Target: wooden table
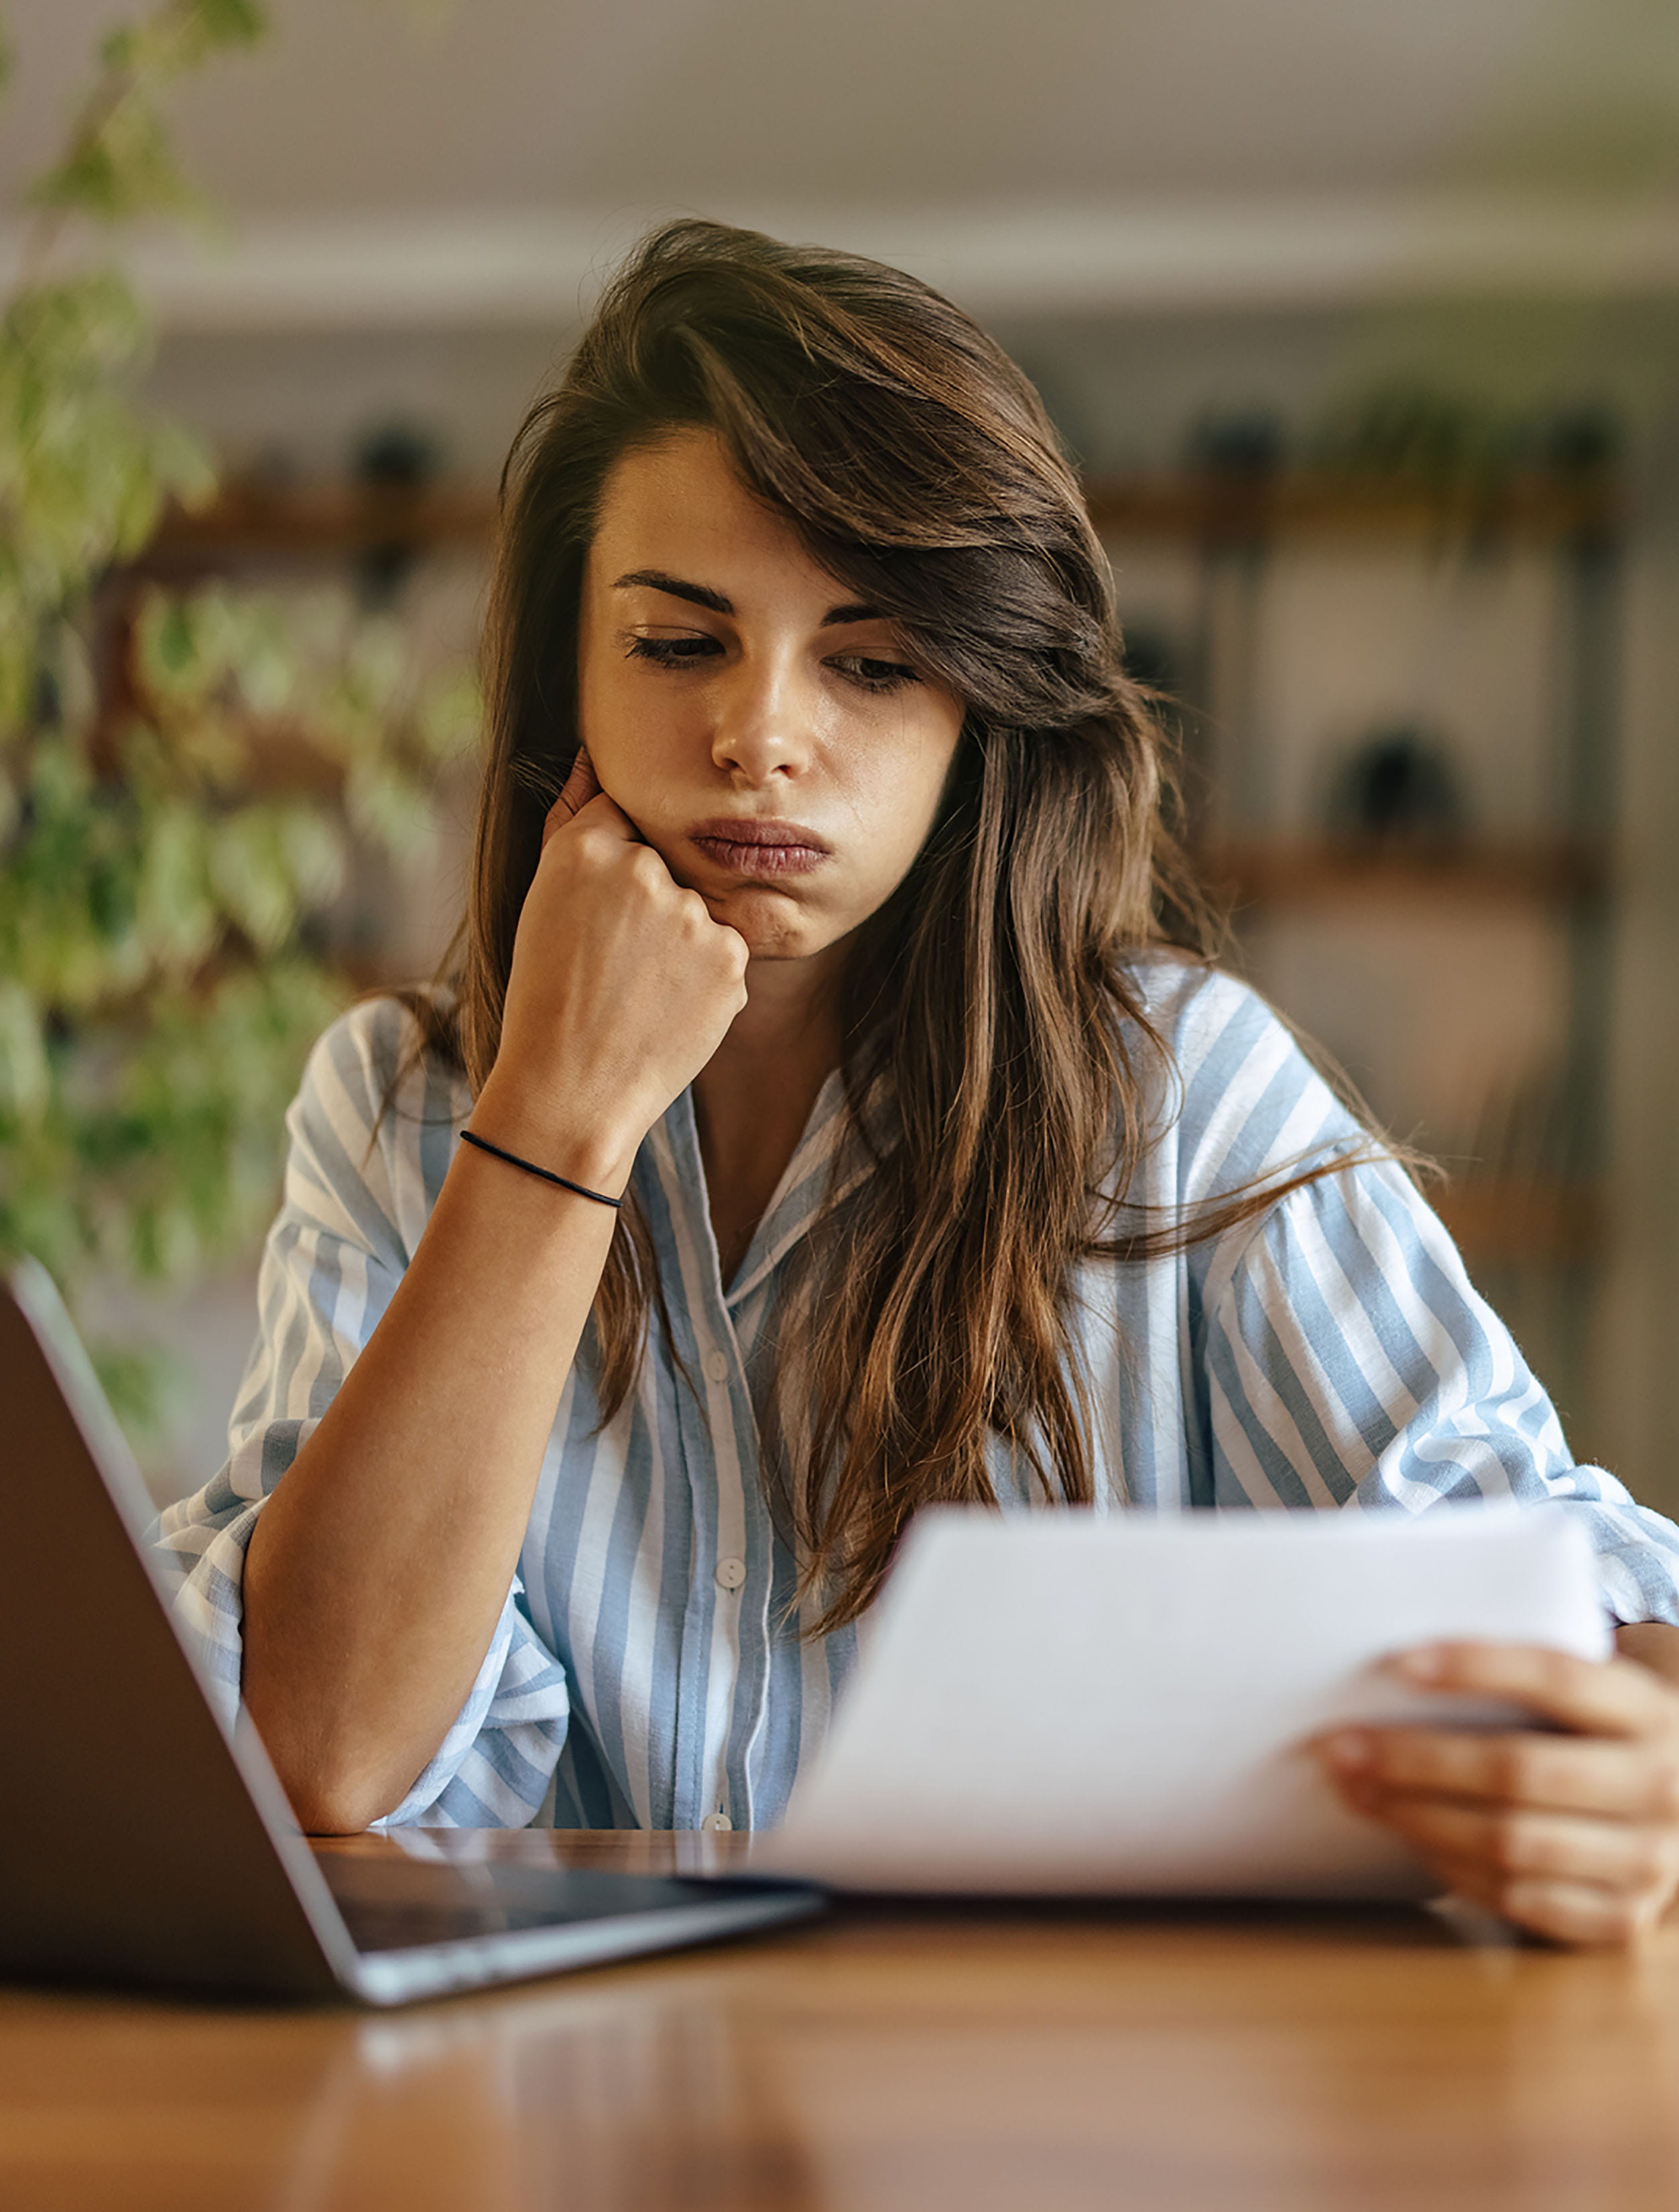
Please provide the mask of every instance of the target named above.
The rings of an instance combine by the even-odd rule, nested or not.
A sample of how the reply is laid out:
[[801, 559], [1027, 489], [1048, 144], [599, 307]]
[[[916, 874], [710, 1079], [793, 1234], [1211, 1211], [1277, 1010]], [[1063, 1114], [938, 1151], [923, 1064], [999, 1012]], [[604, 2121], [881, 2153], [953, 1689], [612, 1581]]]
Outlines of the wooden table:
[[[943, 2212], [943, 2208], [1198, 2212], [1627, 2212], [1679, 2208], [1679, 1929], [1632, 1960], [1470, 1942], [1423, 1911], [860, 1907], [789, 1933], [374, 2016], [0, 1991], [0, 2204], [8, 2212]], [[484, 1839], [498, 1854], [651, 1869], [703, 1864], [746, 1839], [521, 1833]], [[326, 1848], [391, 1851], [392, 1844], [361, 1839]]]

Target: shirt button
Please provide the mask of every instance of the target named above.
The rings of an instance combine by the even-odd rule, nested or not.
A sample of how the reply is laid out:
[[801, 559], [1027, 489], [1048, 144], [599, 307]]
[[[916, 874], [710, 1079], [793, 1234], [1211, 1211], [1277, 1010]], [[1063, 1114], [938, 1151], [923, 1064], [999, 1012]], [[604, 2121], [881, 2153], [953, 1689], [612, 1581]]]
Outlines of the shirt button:
[[736, 1591], [742, 1587], [746, 1578], [746, 1567], [744, 1560], [737, 1557], [725, 1557], [719, 1561], [715, 1570], [715, 1579], [724, 1590]]
[[700, 1825], [703, 1831], [714, 1832], [732, 1832], [733, 1825], [727, 1812], [716, 1811], [704, 1817]]
[[715, 1382], [721, 1382], [727, 1378], [729, 1369], [728, 1362], [724, 1353], [720, 1351], [713, 1351], [706, 1355], [703, 1364], [704, 1372], [710, 1380]]

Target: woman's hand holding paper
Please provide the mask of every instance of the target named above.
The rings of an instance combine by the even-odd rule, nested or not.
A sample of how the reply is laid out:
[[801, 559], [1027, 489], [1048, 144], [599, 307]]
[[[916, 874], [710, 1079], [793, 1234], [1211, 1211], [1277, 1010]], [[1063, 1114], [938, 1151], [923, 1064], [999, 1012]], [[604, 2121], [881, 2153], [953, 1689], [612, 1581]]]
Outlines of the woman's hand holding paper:
[[1554, 1941], [1579, 1945], [1624, 1945], [1653, 1927], [1679, 1890], [1679, 1692], [1651, 1667], [1627, 1656], [1595, 1662], [1536, 1646], [1461, 1642], [1431, 1646], [1396, 1657], [1392, 1668], [1409, 1685], [1523, 1705], [1551, 1727], [1498, 1730], [1405, 1726], [1341, 1729], [1319, 1746], [1326, 1767], [1348, 1805], [1396, 1832], [1457, 1895]]

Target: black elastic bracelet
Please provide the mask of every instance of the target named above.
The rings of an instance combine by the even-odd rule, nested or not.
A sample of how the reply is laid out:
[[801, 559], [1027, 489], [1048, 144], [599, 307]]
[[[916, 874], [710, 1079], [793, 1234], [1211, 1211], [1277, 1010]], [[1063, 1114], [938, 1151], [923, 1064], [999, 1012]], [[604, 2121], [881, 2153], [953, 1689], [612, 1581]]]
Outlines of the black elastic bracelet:
[[623, 1200], [600, 1194], [508, 1152], [469, 1130], [464, 1128], [459, 1133], [460, 1139], [514, 1166], [532, 1176], [601, 1205], [617, 1210], [622, 1206]]

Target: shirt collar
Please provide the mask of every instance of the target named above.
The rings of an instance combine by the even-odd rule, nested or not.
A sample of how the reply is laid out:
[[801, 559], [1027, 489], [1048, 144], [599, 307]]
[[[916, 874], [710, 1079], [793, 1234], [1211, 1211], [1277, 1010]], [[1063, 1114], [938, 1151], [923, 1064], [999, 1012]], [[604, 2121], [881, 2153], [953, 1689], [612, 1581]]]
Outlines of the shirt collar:
[[[799, 1141], [761, 1218], [735, 1277], [724, 1291], [725, 1304], [733, 1311], [753, 1294], [806, 1233], [822, 1206], [853, 1190], [870, 1170], [870, 1154], [851, 1127], [842, 1075], [836, 1070], [823, 1082]], [[693, 1210], [693, 1236], [719, 1269], [691, 1092], [684, 1089], [667, 1110], [660, 1127], [676, 1168], [678, 1185]]]

